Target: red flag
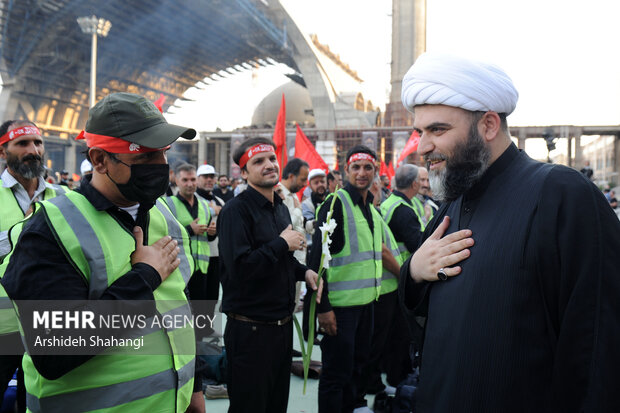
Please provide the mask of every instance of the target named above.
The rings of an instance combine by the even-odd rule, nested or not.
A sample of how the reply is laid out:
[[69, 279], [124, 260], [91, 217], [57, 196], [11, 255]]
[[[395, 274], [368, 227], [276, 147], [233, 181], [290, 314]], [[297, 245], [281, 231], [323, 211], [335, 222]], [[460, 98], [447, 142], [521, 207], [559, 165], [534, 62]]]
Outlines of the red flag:
[[395, 175], [395, 171], [391, 162], [391, 160], [388, 164], [388, 168], [387, 174], [391, 182], [392, 179]]
[[381, 161], [380, 164], [380, 168], [379, 175], [382, 176], [388, 176], [388, 169], [385, 163], [386, 162]]
[[[328, 165], [318, 153], [315, 148], [307, 137], [303, 132], [298, 124], [296, 126], [295, 151], [295, 157], [305, 160], [308, 164], [310, 170], [315, 169], [322, 169], [327, 174], [329, 171]], [[305, 186], [298, 194], [299, 199], [302, 199]]]
[[166, 99], [164, 95], [160, 93], [160, 98], [153, 102], [156, 107], [158, 108], [161, 113], [163, 113], [163, 105]]
[[397, 167], [401, 166], [400, 165], [407, 157], [410, 154], [417, 151], [420, 138], [419, 134], [415, 131], [413, 131], [396, 163]]
[[276, 146], [276, 155], [278, 162], [280, 166], [280, 178], [281, 180], [282, 172], [288, 160], [287, 158], [286, 139], [286, 118], [285, 97], [283, 92], [281, 106], [277, 118], [273, 137], [273, 141]]
[[328, 165], [318, 153], [310, 141], [301, 129], [298, 124], [296, 128], [295, 153], [295, 157], [302, 159], [309, 164], [309, 169], [323, 169], [327, 175], [329, 171]]

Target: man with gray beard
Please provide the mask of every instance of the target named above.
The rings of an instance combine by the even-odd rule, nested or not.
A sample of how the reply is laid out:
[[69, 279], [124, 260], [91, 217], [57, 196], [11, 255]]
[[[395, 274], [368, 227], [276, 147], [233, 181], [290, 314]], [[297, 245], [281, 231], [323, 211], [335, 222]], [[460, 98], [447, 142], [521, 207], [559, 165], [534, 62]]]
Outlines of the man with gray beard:
[[[34, 123], [23, 120], [9, 120], [0, 125], [0, 158], [6, 161], [6, 168], [0, 177], [0, 260], [10, 252], [11, 246], [8, 236], [10, 228], [32, 212], [34, 203], [40, 200], [52, 198], [60, 193], [64, 193], [66, 189], [45, 182], [43, 178], [45, 171], [43, 161], [45, 152], [41, 133]], [[17, 368], [21, 366], [22, 355], [11, 354], [9, 349], [22, 348], [17, 322], [8, 322], [16, 316], [4, 289], [1, 285], [0, 287], [0, 347], [7, 353], [0, 355], [0, 395], [4, 394], [7, 385]], [[18, 374], [18, 407], [19, 411], [25, 410], [25, 391], [23, 387], [23, 374], [20, 370]]]
[[[415, 412], [597, 412], [620, 411], [620, 352], [615, 344], [620, 342], [620, 279], [617, 275], [620, 264], [620, 224], [598, 189], [575, 169], [534, 161], [511, 142], [506, 117], [515, 110], [518, 94], [508, 75], [496, 66], [448, 55], [426, 53], [419, 58], [403, 79], [402, 102], [414, 115], [414, 128], [421, 135], [418, 151], [428, 163], [432, 191], [443, 203], [425, 232], [421, 245], [401, 269], [401, 296], [410, 316], [426, 317], [419, 383], [415, 395]], [[591, 215], [582, 211], [598, 211]]]
[[10, 244], [8, 238], [8, 230], [16, 223], [32, 212], [34, 203], [41, 200], [51, 198], [60, 193], [64, 193], [66, 189], [59, 186], [46, 183], [43, 177], [45, 170], [43, 162], [45, 151], [41, 133], [34, 123], [24, 120], [9, 120], [0, 125], [0, 158], [6, 161], [6, 168], [0, 177], [0, 259], [10, 252]]

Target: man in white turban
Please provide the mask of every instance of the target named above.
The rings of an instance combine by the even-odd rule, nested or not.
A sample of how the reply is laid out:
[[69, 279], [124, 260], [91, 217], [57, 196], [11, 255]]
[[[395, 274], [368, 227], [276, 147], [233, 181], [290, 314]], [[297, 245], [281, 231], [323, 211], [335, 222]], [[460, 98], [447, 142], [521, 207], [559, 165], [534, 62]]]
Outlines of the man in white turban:
[[620, 351], [616, 348], [620, 340], [620, 254], [620, 223], [597, 188], [577, 171], [558, 165], [544, 164], [531, 159], [511, 142], [506, 117], [515, 109], [518, 94], [509, 77], [498, 67], [462, 58], [428, 53], [420, 57], [403, 79], [402, 102], [414, 115], [414, 128], [421, 136], [418, 151], [427, 162], [434, 194], [445, 201], [425, 231], [420, 249], [401, 267], [401, 298], [408, 318], [427, 317], [423, 339], [414, 345], [422, 352], [420, 382], [415, 394], [416, 412], [589, 412], [620, 411]]

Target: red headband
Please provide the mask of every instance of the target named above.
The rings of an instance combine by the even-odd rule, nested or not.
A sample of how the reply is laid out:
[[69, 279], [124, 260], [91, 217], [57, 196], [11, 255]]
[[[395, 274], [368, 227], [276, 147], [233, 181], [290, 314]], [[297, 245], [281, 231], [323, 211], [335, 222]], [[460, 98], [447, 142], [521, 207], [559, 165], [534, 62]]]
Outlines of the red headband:
[[85, 139], [89, 148], [96, 147], [100, 148], [111, 153], [143, 153], [159, 151], [167, 148], [150, 148], [115, 137], [94, 134], [83, 131], [75, 138], [78, 140]]
[[374, 163], [376, 162], [376, 160], [372, 155], [365, 153], [359, 152], [361, 153], [355, 153], [350, 156], [347, 162], [347, 165], [349, 165], [353, 162], [362, 160], [366, 160], [370, 161]]
[[274, 147], [269, 144], [259, 144], [250, 148], [244, 153], [240, 159], [239, 164], [240, 167], [243, 168], [251, 158], [257, 154], [267, 152], [274, 152]]
[[29, 135], [36, 135], [41, 136], [40, 130], [35, 126], [23, 126], [11, 130], [4, 134], [0, 139], [0, 145], [4, 144], [19, 137]]

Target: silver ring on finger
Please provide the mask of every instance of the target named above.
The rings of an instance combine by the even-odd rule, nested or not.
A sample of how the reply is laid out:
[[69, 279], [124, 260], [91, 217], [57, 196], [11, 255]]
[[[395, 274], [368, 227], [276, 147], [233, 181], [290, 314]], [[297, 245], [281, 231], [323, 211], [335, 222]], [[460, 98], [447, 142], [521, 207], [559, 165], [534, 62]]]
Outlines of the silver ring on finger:
[[448, 278], [448, 276], [445, 271], [444, 268], [440, 268], [438, 272], [437, 271], [437, 276], [440, 281], [446, 281]]

